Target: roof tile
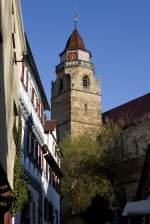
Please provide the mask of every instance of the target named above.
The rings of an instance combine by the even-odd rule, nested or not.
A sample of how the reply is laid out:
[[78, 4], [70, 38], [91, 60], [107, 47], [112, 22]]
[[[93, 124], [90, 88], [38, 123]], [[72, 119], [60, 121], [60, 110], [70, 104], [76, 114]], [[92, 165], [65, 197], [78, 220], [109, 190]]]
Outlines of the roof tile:
[[125, 120], [129, 120], [131, 121], [139, 119], [146, 115], [150, 113], [150, 93], [144, 95], [129, 102], [112, 109], [108, 111], [103, 113], [102, 116], [104, 122], [108, 120], [111, 120], [115, 122]]
[[56, 120], [46, 120], [45, 122], [44, 133], [48, 133], [55, 130], [57, 125], [57, 124]]

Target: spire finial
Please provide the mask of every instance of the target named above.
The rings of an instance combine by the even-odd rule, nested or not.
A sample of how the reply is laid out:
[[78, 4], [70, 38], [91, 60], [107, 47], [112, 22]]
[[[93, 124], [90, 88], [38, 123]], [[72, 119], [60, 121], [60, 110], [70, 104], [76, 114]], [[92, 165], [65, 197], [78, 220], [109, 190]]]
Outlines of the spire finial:
[[74, 17], [73, 21], [74, 19], [74, 25], [75, 29], [77, 29], [78, 15], [79, 15], [77, 9], [74, 9], [73, 13]]
[[74, 17], [74, 18], [75, 30], [77, 27], [78, 18], [76, 14]]

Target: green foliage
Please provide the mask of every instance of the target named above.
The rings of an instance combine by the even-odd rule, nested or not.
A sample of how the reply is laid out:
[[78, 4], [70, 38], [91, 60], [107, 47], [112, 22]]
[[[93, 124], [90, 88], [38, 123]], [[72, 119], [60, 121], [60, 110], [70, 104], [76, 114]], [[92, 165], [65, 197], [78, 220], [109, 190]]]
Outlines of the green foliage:
[[16, 155], [14, 169], [14, 185], [12, 199], [10, 211], [14, 215], [22, 209], [24, 205], [28, 200], [28, 189], [27, 178], [24, 171], [22, 167], [21, 160], [21, 148], [22, 130], [21, 117], [19, 113], [18, 129], [19, 130], [15, 129], [16, 131], [15, 135], [16, 149]]
[[[117, 178], [118, 178], [122, 169], [123, 161], [126, 160], [127, 156], [127, 152], [124, 151], [124, 145], [122, 139], [123, 130], [122, 129], [119, 125], [114, 124], [110, 122], [104, 125], [98, 130], [97, 135], [97, 143], [98, 145], [97, 152], [93, 157], [91, 161], [91, 158], [88, 158], [87, 163], [92, 166], [88, 168], [90, 168], [93, 175], [97, 175], [97, 173], [99, 173], [108, 179], [111, 183]], [[93, 164], [90, 163], [92, 162]]]
[[103, 176], [99, 175], [91, 175], [89, 168], [91, 162], [96, 156], [98, 148], [98, 144], [95, 137], [95, 133], [87, 132], [79, 136], [75, 137], [68, 136], [61, 142], [61, 146], [64, 150], [64, 159], [62, 162], [62, 166], [65, 174], [65, 178], [63, 179], [62, 186], [62, 190], [64, 198], [64, 204], [65, 210], [68, 214], [68, 208], [70, 213], [75, 214], [79, 213], [84, 210], [90, 205], [91, 199], [96, 193], [100, 193], [101, 195], [108, 194], [110, 186], [109, 182]]
[[[132, 126], [126, 128], [124, 122], [116, 124], [109, 122], [103, 125], [96, 130], [91, 130], [76, 137], [72, 137], [68, 136], [61, 141], [61, 146], [64, 150], [64, 157], [62, 166], [65, 174], [62, 185], [62, 190], [64, 198], [64, 210], [68, 216], [68, 214], [78, 214], [85, 210], [88, 207], [92, 197], [97, 194], [103, 197], [103, 196], [112, 200], [114, 194], [121, 207], [123, 206], [126, 200], [126, 190], [118, 188], [118, 184], [129, 179], [130, 174], [136, 174], [140, 172], [142, 159], [140, 154], [139, 157], [135, 157], [132, 142], [137, 141], [145, 142], [146, 135], [142, 127], [141, 123], [136, 123]], [[109, 197], [111, 193], [112, 197]]]
[[8, 203], [6, 200], [0, 200], [0, 208], [2, 208], [5, 207], [3, 208], [7, 207]]

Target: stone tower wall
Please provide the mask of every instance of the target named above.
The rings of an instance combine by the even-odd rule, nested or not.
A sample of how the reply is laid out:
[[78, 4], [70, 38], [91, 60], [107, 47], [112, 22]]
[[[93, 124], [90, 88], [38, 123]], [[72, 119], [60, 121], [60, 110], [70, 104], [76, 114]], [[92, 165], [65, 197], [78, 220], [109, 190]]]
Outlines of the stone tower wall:
[[[95, 128], [100, 125], [101, 121], [101, 111], [100, 104], [101, 106], [100, 95], [100, 91], [99, 82], [97, 78], [95, 77], [94, 70], [83, 67], [77, 66], [72, 67], [67, 67], [62, 71], [58, 71], [57, 78], [55, 82], [53, 82], [52, 93], [52, 119], [57, 119], [59, 128], [60, 137], [65, 135], [63, 134], [67, 132], [74, 135], [78, 134], [80, 129], [81, 133], [88, 129]], [[86, 75], [89, 77], [89, 87], [84, 89], [83, 84], [83, 76]]]

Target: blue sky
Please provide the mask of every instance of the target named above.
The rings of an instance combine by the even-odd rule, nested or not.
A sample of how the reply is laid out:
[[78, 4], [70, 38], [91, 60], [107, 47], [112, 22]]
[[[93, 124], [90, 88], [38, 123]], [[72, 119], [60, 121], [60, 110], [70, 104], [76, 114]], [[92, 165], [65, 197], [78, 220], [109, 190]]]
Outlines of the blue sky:
[[42, 1], [38, 0], [21, 0], [22, 5], [24, 25], [38, 69], [48, 98], [50, 103], [50, 97], [51, 81], [55, 79], [55, 67], [59, 62], [59, 54], [64, 49], [66, 42], [72, 31], [74, 26], [73, 21], [73, 12], [77, 10], [79, 15], [78, 28], [83, 39], [87, 49], [91, 51], [93, 56], [93, 60], [96, 70], [96, 74], [101, 77], [102, 101], [102, 112], [108, 110], [142, 95], [149, 92], [150, 86], [150, 0], [78, 0], [46, 0]]

